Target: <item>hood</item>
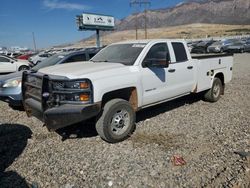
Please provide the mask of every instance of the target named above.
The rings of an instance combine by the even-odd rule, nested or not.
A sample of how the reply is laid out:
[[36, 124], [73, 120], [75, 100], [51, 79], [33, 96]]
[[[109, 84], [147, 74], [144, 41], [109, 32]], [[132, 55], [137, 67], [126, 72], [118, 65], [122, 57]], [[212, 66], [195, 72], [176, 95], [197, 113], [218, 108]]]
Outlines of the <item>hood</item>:
[[44, 68], [40, 69], [39, 72], [45, 74], [59, 76], [65, 76], [71, 79], [75, 79], [80, 77], [84, 75], [88, 75], [88, 74], [106, 71], [112, 69], [117, 69], [121, 68], [126, 67], [125, 65], [118, 63], [109, 63], [105, 62], [101, 63], [85, 62], [75, 62], [77, 63], [62, 64]]
[[222, 44], [213, 44], [208, 47], [212, 48], [221, 48], [222, 46]]
[[22, 77], [22, 75], [23, 71], [18, 71], [20, 72], [17, 72], [5, 75], [0, 76], [0, 83], [2, 81], [6, 81], [6, 80], [18, 78]]

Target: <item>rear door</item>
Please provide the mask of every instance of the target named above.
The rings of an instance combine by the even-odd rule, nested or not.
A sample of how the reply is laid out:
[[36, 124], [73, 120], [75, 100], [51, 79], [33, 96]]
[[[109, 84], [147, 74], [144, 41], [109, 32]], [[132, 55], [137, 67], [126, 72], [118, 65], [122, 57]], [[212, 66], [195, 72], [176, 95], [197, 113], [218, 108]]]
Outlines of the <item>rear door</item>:
[[185, 48], [184, 44], [181, 42], [172, 42], [170, 46], [170, 49], [174, 55], [174, 57], [172, 57], [171, 62], [167, 71], [167, 81], [169, 82], [168, 87], [168, 95], [173, 97], [189, 93], [192, 91], [195, 83], [195, 69], [194, 64], [192, 60], [188, 58], [188, 55]]
[[6, 73], [15, 72], [16, 70], [16, 63], [10, 59], [6, 57], [0, 56], [0, 73]]

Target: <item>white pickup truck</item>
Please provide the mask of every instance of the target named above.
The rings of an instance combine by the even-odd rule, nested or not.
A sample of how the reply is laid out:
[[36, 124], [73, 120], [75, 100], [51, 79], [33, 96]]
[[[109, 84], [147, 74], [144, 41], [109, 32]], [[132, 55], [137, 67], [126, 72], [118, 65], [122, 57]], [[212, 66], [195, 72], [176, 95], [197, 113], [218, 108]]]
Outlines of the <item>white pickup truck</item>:
[[121, 141], [127, 138], [134, 131], [135, 127], [136, 112], [144, 108], [180, 97], [192, 93], [196, 93], [204, 91], [204, 96], [207, 101], [216, 102], [224, 92], [225, 84], [232, 80], [233, 56], [201, 57], [192, 58], [184, 40], [163, 40], [153, 40], [131, 41], [116, 43], [105, 48], [96, 55], [88, 62], [84, 63], [80, 62], [68, 64], [58, 65], [42, 69], [37, 72], [24, 72], [22, 85], [24, 106], [28, 116], [34, 116], [43, 121], [49, 130], [55, 130], [92, 118], [96, 118], [96, 129], [101, 138], [108, 142], [113, 143]]

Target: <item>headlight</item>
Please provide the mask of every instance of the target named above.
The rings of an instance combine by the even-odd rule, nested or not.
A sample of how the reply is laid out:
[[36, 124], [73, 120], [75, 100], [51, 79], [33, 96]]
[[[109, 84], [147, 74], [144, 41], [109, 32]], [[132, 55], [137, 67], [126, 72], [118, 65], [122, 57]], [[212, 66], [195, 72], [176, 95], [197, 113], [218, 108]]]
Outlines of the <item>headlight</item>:
[[77, 89], [86, 89], [90, 88], [90, 83], [86, 81], [78, 81], [80, 82], [76, 81], [78, 82], [72, 82], [66, 83], [66, 87], [68, 88]]
[[86, 80], [64, 81], [52, 81], [52, 89], [55, 95], [56, 100], [61, 101], [75, 102], [88, 103], [92, 101], [92, 85], [90, 80], [86, 79]]
[[58, 96], [60, 100], [61, 101], [65, 101], [80, 102], [90, 102], [91, 100], [91, 94], [89, 93], [76, 93], [72, 94], [64, 94], [58, 95]]
[[11, 88], [21, 86], [21, 81], [22, 83], [21, 78], [17, 78], [19, 79], [12, 79], [5, 81], [2, 87], [5, 88]]
[[88, 80], [84, 80], [82, 81], [62, 82], [53, 82], [53, 88], [57, 90], [64, 89], [77, 89], [81, 90], [90, 89], [90, 82]]

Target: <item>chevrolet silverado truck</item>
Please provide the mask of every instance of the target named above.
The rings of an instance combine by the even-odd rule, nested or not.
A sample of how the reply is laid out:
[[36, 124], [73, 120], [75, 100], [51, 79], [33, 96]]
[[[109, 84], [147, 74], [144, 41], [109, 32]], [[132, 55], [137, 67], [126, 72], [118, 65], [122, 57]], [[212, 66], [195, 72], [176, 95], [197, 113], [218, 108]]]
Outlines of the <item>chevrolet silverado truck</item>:
[[135, 129], [136, 112], [147, 107], [168, 101], [183, 96], [204, 91], [204, 96], [207, 101], [216, 102], [224, 92], [225, 84], [232, 80], [233, 57], [228, 55], [204, 56], [192, 58], [185, 41], [183, 40], [164, 40], [153, 40], [131, 41], [116, 43], [108, 46], [95, 55], [89, 62], [83, 63], [73, 63], [55, 66], [41, 69], [37, 72], [24, 72], [22, 87], [24, 106], [28, 116], [34, 116], [43, 121], [48, 129], [52, 131], [92, 118], [96, 119], [96, 129], [101, 138], [110, 143], [114, 143], [122, 141], [129, 137]]

